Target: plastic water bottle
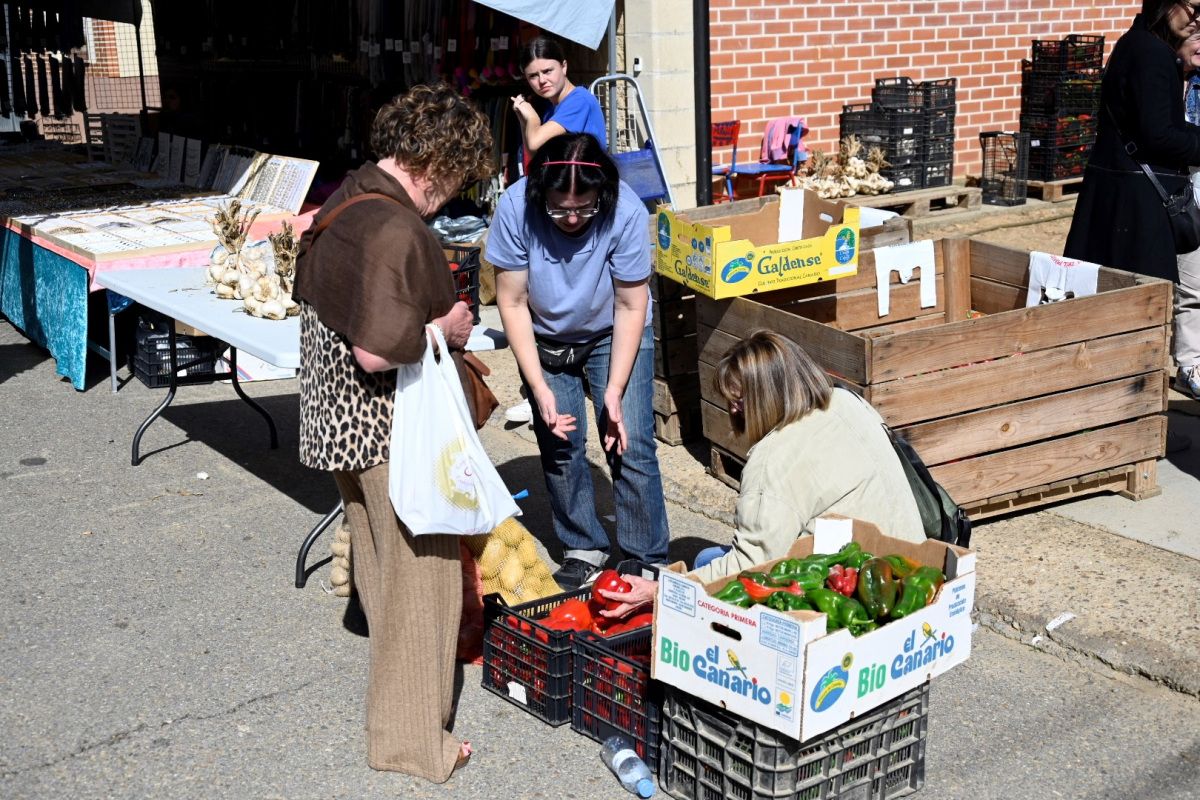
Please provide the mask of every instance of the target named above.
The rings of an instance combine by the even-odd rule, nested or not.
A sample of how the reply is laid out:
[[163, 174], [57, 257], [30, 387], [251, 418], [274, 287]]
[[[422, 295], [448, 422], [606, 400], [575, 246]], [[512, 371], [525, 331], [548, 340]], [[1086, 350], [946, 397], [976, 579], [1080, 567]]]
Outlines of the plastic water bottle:
[[606, 766], [616, 775], [626, 790], [644, 799], [654, 796], [655, 788], [650, 769], [637, 754], [629, 740], [621, 736], [612, 736], [603, 743], [601, 757]]

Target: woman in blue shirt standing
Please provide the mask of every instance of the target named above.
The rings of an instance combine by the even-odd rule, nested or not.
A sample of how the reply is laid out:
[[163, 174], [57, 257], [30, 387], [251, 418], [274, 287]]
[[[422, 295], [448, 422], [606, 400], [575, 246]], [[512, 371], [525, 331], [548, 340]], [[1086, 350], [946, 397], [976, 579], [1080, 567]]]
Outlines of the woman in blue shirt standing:
[[566, 590], [580, 585], [609, 559], [609, 540], [596, 515], [594, 492], [586, 454], [586, 380], [613, 481], [617, 542], [626, 555], [651, 563], [665, 563], [669, 534], [653, 429], [653, 343], [648, 282], [651, 272], [647, 211], [633, 190], [619, 180], [616, 167], [595, 137], [585, 133], [556, 136], [545, 143], [534, 157], [527, 176], [510, 187], [500, 199], [487, 242], [487, 259], [496, 266], [497, 303], [506, 333], [534, 407], [533, 421], [551, 504], [555, 531], [564, 548], [563, 564], [554, 577]]
[[568, 65], [559, 43], [547, 36], [538, 36], [522, 49], [519, 61], [522, 73], [533, 92], [550, 104], [541, 116], [525, 96], [519, 95], [512, 98], [514, 110], [521, 119], [523, 141], [526, 158], [531, 158], [548, 140], [565, 133], [589, 133], [597, 139], [603, 150], [607, 146], [604, 115], [597, 100], [590, 92], [574, 85], [568, 78]]

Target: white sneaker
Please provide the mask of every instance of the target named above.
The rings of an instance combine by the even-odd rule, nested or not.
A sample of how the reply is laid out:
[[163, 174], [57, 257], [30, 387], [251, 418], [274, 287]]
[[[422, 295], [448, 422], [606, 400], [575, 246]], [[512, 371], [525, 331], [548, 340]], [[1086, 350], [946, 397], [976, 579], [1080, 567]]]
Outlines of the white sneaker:
[[530, 402], [526, 400], [521, 403], [506, 409], [504, 416], [507, 421], [520, 423], [523, 422], [527, 423], [532, 421], [532, 411]]
[[1193, 365], [1186, 368], [1180, 367], [1174, 381], [1174, 387], [1176, 391], [1189, 396], [1195, 399], [1200, 399], [1200, 365]]

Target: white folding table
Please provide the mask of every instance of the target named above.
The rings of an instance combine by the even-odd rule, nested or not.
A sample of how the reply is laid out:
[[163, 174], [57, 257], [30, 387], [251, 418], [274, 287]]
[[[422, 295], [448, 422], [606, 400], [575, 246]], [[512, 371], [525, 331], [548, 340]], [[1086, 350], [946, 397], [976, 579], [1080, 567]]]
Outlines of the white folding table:
[[[139, 452], [141, 438], [151, 423], [161, 415], [174, 399], [178, 386], [229, 378], [237, 395], [265, 418], [269, 427], [271, 448], [278, 447], [277, 429], [269, 413], [246, 395], [238, 381], [236, 355], [241, 350], [280, 368], [299, 369], [299, 317], [277, 321], [257, 318], [244, 312], [241, 301], [219, 299], [205, 282], [205, 267], [128, 270], [97, 273], [96, 282], [169, 318], [185, 323], [230, 345], [229, 372], [194, 376], [179, 375], [189, 364], [178, 364], [175, 325], [169, 325], [170, 371], [167, 396], [137, 429], [132, 443], [132, 466], [138, 466], [142, 459]], [[296, 564], [296, 587], [302, 588], [306, 581], [304, 565], [311, 545], [343, 510], [340, 500], [336, 507], [322, 518], [310, 532], [301, 547]], [[465, 349], [475, 351], [490, 350], [507, 344], [502, 333], [477, 324]]]

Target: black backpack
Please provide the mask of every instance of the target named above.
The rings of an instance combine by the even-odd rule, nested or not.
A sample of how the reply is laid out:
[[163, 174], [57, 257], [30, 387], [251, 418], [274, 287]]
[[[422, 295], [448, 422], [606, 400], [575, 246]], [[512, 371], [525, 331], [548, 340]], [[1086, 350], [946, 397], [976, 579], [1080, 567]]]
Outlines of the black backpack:
[[884, 429], [900, 461], [916, 500], [927, 537], [963, 547], [969, 547], [972, 527], [970, 519], [964, 511], [932, 476], [924, 462], [910, 443], [883, 424]]

